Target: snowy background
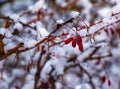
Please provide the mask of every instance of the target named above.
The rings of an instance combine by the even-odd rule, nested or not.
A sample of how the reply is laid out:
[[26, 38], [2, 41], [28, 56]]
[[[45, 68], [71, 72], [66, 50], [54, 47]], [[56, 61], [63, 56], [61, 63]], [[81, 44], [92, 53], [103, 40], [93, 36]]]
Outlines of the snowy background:
[[0, 0], [0, 89], [120, 89], [120, 26], [120, 0]]

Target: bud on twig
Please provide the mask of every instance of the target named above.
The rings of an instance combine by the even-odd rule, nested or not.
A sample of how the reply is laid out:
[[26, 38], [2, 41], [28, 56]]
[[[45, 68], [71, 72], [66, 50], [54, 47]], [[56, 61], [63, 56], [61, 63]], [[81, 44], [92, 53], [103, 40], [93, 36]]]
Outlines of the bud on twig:
[[0, 33], [0, 56], [4, 54], [4, 45], [3, 41], [3, 37]]

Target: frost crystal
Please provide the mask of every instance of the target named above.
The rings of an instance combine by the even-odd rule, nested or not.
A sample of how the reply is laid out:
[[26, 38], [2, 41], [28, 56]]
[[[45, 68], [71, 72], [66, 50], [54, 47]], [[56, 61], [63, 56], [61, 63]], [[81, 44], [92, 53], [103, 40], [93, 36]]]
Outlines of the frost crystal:
[[29, 48], [34, 46], [35, 44], [36, 42], [37, 44], [37, 41], [33, 39], [25, 39], [24, 44], [24, 46]]
[[45, 8], [44, 1], [45, 0], [39, 0], [39, 1], [34, 4], [36, 5], [29, 6], [28, 10], [33, 11], [31, 12], [35, 12], [42, 8]]
[[17, 14], [13, 14], [9, 16], [10, 18], [14, 20], [14, 22], [17, 22], [19, 19], [19, 15]]
[[14, 29], [22, 30], [23, 28], [22, 23], [21, 25], [18, 21], [16, 24], [15, 22]]
[[56, 22], [59, 24], [60, 24], [64, 23], [62, 19], [58, 19]]
[[12, 37], [12, 35], [10, 31], [8, 29], [5, 34], [5, 37], [9, 37], [7, 38]]
[[9, 43], [3, 48], [5, 49], [5, 53], [7, 53], [8, 50], [14, 48], [16, 45], [13, 43]]
[[23, 23], [27, 23], [27, 19], [25, 17], [21, 17], [20, 16], [19, 21]]
[[80, 13], [77, 11], [72, 11], [71, 14], [72, 17], [74, 18], [78, 17]]
[[37, 29], [38, 37], [41, 36], [43, 37], [48, 36], [49, 32], [43, 27], [39, 26], [37, 26]]
[[4, 28], [0, 28], [0, 34], [3, 35], [6, 33], [6, 29]]
[[104, 8], [98, 11], [98, 13], [103, 17], [110, 17], [111, 15], [111, 10], [108, 8]]

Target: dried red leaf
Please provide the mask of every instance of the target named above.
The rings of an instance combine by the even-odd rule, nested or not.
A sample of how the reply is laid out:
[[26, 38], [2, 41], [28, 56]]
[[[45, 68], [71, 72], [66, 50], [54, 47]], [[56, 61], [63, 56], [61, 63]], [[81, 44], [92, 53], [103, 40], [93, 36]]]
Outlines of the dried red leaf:
[[105, 74], [103, 77], [102, 75], [101, 81], [102, 79], [103, 84], [104, 82], [105, 84], [106, 78]]
[[108, 85], [111, 86], [111, 82], [112, 81], [108, 80]]
[[80, 51], [83, 51], [83, 47], [82, 43], [79, 43], [78, 46]]
[[77, 43], [78, 45], [82, 43], [82, 39], [80, 35], [77, 35]]
[[74, 39], [73, 39], [72, 43], [72, 47], [76, 47], [76, 40], [77, 42], [76, 38]]
[[73, 37], [71, 37], [65, 40], [65, 44], [69, 44], [73, 39]]

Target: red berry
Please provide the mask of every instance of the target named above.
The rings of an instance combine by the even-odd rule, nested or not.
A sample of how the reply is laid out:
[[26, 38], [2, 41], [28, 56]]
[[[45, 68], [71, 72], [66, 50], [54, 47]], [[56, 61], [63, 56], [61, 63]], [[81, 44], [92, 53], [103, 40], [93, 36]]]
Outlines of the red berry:
[[73, 39], [73, 37], [71, 37], [65, 40], [65, 44], [69, 44]]
[[77, 43], [78, 45], [82, 43], [82, 39], [80, 35], [77, 35]]
[[106, 76], [103, 76], [101, 79], [104, 84], [106, 80]]
[[79, 50], [82, 51], [83, 51], [83, 46], [81, 42], [79, 45], [78, 43]]
[[111, 86], [111, 82], [112, 81], [108, 80], [108, 85]]
[[76, 38], [74, 39], [73, 39], [72, 43], [72, 47], [76, 47], [76, 40], [77, 42]]

